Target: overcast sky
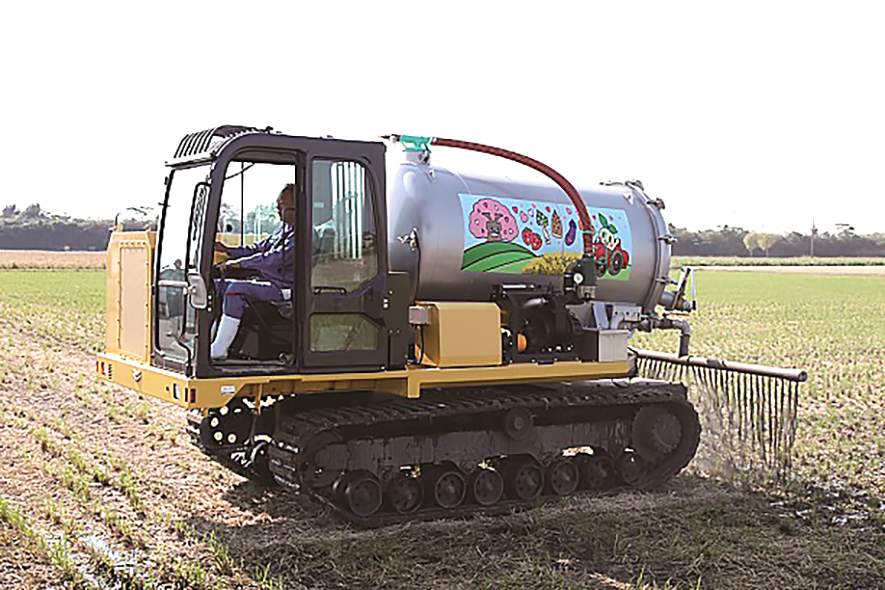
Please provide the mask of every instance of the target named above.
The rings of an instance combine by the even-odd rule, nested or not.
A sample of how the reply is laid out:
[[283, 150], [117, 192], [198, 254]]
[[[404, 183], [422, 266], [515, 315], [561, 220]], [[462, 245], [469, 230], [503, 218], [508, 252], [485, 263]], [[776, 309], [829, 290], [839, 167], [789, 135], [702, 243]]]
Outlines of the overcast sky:
[[[813, 219], [822, 230], [834, 231], [836, 223], [850, 223], [861, 233], [885, 231], [885, 189], [880, 175], [885, 161], [885, 93], [883, 75], [885, 9], [872, 2], [609, 3], [507, 2], [335, 2], [306, 3], [222, 2], [6, 3], [0, 29], [3, 181], [0, 204], [38, 202], [51, 213], [109, 217], [129, 205], [155, 204], [162, 196], [163, 165], [185, 133], [227, 123], [268, 126], [293, 134], [362, 139], [390, 133], [445, 136], [506, 147], [545, 161], [581, 186], [608, 180], [641, 179], [650, 195], [664, 199], [669, 223], [697, 229], [729, 224], [755, 230], [808, 232]], [[433, 155], [438, 165], [463, 165], [440, 150]]]

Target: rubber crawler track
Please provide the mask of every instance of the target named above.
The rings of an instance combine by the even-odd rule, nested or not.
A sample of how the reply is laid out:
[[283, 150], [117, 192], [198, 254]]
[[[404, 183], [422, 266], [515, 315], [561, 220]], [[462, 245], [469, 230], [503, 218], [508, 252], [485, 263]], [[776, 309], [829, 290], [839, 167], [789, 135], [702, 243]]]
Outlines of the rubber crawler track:
[[[682, 432], [678, 447], [670, 453], [658, 458], [639, 486], [614, 486], [602, 493], [609, 494], [624, 489], [648, 489], [664, 483], [687, 465], [696, 451], [700, 435], [700, 427], [695, 410], [687, 400], [684, 385], [658, 381], [626, 380], [533, 386], [449, 390], [428, 393], [416, 400], [396, 398], [379, 402], [331, 407], [294, 412], [284, 411], [279, 416], [269, 452], [271, 472], [280, 484], [310, 495], [330, 506], [345, 519], [358, 526], [368, 528], [410, 521], [467, 516], [473, 514], [499, 514], [560, 498], [548, 492], [534, 500], [524, 501], [504, 499], [489, 507], [469, 503], [450, 509], [427, 507], [405, 514], [380, 511], [368, 517], [359, 517], [333, 500], [333, 487], [327, 481], [314, 488], [304, 476], [312, 469], [310, 458], [331, 441], [346, 445], [349, 441], [384, 440], [393, 432], [418, 437], [457, 433], [462, 429], [473, 431], [499, 429], [500, 418], [514, 408], [526, 408], [542, 422], [569, 427], [569, 416], [595, 427], [594, 416], [599, 416], [600, 434], [620, 429], [621, 435], [603, 447], [632, 446], [632, 441], [624, 439], [623, 431], [641, 408], [662, 404], [679, 415]], [[489, 456], [485, 449], [476, 449], [474, 460], [479, 463]], [[377, 474], [385, 490], [385, 473]], [[603, 422], [609, 425], [608, 430], [602, 428]], [[579, 490], [575, 493], [598, 493]]]

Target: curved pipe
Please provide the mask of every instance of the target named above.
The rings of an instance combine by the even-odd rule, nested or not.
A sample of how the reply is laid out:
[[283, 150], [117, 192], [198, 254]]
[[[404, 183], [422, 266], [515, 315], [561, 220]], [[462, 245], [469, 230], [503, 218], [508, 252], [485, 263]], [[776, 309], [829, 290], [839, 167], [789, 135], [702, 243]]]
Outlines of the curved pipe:
[[583, 247], [585, 256], [595, 258], [592, 249], [592, 234], [590, 230], [593, 226], [586, 205], [577, 190], [568, 180], [555, 170], [539, 161], [524, 155], [504, 149], [477, 143], [436, 137], [431, 140], [431, 145], [463, 149], [497, 156], [517, 162], [539, 171], [547, 176], [563, 189], [573, 203], [581, 223]]
[[680, 336], [678, 353], [678, 357], [685, 357], [689, 356], [689, 350], [691, 334], [691, 327], [689, 322], [668, 317], [664, 317], [657, 322], [657, 328], [662, 329], [675, 329], [680, 331]]

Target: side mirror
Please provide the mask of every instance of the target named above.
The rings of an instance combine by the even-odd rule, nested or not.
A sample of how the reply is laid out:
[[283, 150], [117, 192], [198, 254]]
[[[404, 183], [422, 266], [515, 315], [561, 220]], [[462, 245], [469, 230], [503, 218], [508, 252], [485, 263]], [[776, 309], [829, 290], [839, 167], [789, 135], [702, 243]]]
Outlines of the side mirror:
[[208, 305], [208, 294], [206, 285], [201, 274], [195, 270], [190, 270], [187, 274], [188, 292], [190, 305], [194, 308], [199, 310], [206, 309]]

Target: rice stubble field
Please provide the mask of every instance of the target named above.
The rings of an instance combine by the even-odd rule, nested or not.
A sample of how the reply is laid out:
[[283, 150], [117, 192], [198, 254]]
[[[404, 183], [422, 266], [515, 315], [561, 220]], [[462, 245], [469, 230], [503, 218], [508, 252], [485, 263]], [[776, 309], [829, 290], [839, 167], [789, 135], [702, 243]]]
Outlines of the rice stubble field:
[[[885, 444], [885, 277], [826, 276], [700, 272], [698, 279], [701, 308], [693, 318], [696, 355], [807, 368], [812, 380], [803, 388], [793, 480], [787, 486], [761, 488], [718, 477], [695, 465], [660, 491], [595, 498], [576, 498], [502, 517], [403, 525], [370, 531], [356, 531], [310, 500], [248, 481], [212, 463], [187, 442], [183, 410], [101, 383], [94, 376], [94, 352], [104, 345], [104, 273], [100, 271], [30, 271], [0, 270], [0, 584], [4, 587], [291, 588], [879, 588], [885, 578]], [[636, 345], [675, 350], [675, 334], [637, 337]]]

